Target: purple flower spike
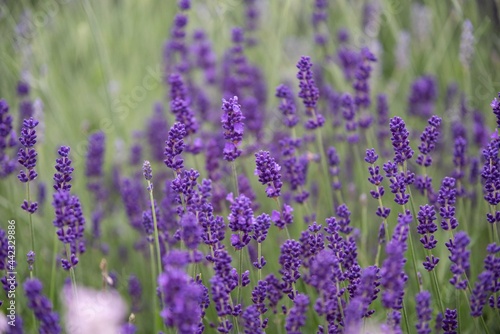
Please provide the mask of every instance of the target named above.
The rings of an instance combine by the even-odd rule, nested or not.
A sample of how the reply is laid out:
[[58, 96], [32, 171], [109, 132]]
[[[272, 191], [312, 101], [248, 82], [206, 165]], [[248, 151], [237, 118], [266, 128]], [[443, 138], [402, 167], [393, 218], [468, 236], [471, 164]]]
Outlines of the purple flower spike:
[[433, 233], [437, 231], [437, 226], [434, 222], [436, 219], [436, 213], [433, 205], [425, 205], [420, 207], [417, 218], [419, 224], [417, 227], [417, 232], [422, 235], [423, 235], [420, 241], [426, 249], [434, 249], [438, 241], [434, 238]]
[[459, 231], [455, 236], [454, 241], [451, 240], [445, 244], [449, 250], [451, 254], [449, 257], [452, 263], [450, 270], [453, 274], [452, 280], [451, 278], [449, 282], [457, 288], [457, 289], [464, 290], [467, 288], [467, 279], [462, 279], [462, 275], [468, 273], [470, 266], [469, 258], [471, 253], [465, 248], [470, 244], [470, 239], [467, 234], [463, 231]]
[[298, 62], [297, 67], [299, 71], [296, 78], [299, 80], [299, 85], [300, 91], [298, 95], [301, 98], [306, 109], [306, 115], [311, 118], [305, 124], [306, 129], [311, 130], [321, 127], [324, 125], [325, 120], [323, 116], [317, 112], [317, 102], [319, 98], [319, 91], [313, 78], [312, 63], [310, 57], [302, 56]]
[[38, 121], [32, 118], [23, 120], [23, 126], [20, 139], [19, 140], [23, 148], [20, 148], [18, 152], [18, 162], [26, 169], [26, 173], [23, 169], [19, 172], [18, 179], [23, 183], [25, 183], [35, 179], [38, 176], [35, 170], [37, 153], [33, 148], [36, 143], [36, 137], [37, 139], [35, 128], [38, 124]]
[[408, 99], [408, 110], [409, 114], [426, 118], [430, 117], [433, 114], [436, 100], [437, 98], [437, 84], [435, 78], [431, 76], [422, 76], [414, 81], [412, 86], [410, 95]]
[[286, 329], [288, 334], [302, 334], [301, 328], [305, 325], [307, 317], [306, 314], [308, 309], [309, 303], [309, 297], [304, 294], [297, 294], [294, 300], [294, 305], [290, 311], [286, 319], [285, 329]]
[[88, 139], [88, 149], [86, 159], [86, 164], [85, 175], [88, 177], [98, 177], [102, 176], [102, 171], [103, 163], [105, 148], [105, 134], [100, 131], [90, 135]]
[[456, 183], [454, 178], [450, 177], [445, 177], [442, 182], [438, 197], [438, 202], [440, 206], [439, 212], [441, 217], [442, 217], [441, 226], [444, 230], [452, 230], [456, 229], [458, 225], [458, 221], [455, 216], [456, 189]]
[[6, 151], [9, 148], [16, 146], [17, 142], [15, 133], [13, 129], [13, 119], [9, 112], [9, 106], [5, 100], [0, 99], [0, 177], [5, 177], [14, 171], [16, 165], [15, 160], [10, 158]]
[[412, 149], [409, 144], [409, 133], [406, 127], [405, 122], [398, 116], [391, 118], [390, 123], [390, 130], [392, 134], [391, 139], [395, 154], [394, 161], [398, 164], [402, 164], [413, 156], [414, 151]]
[[255, 173], [259, 178], [259, 182], [267, 186], [266, 191], [267, 197], [272, 198], [279, 197], [281, 193], [282, 182], [281, 181], [281, 166], [276, 163], [274, 158], [270, 156], [270, 152], [266, 151], [260, 151], [255, 154], [256, 160], [256, 166]]
[[296, 113], [296, 107], [292, 91], [287, 85], [281, 84], [276, 88], [276, 92], [275, 96], [281, 99], [280, 106], [279, 104], [279, 109], [284, 116], [283, 121], [284, 125], [290, 128], [294, 127], [299, 121], [299, 119]]
[[32, 310], [39, 322], [39, 329], [40, 333], [50, 333], [57, 334], [61, 333], [61, 328], [59, 324], [59, 317], [57, 313], [53, 312], [52, 304], [48, 298], [42, 294], [43, 285], [38, 279], [30, 279], [24, 283], [24, 290], [28, 301], [27, 302], [28, 307]]
[[245, 118], [241, 110], [241, 107], [238, 103], [238, 97], [234, 96], [228, 100], [223, 99], [222, 108], [223, 114], [221, 118], [222, 126], [224, 130], [224, 137], [227, 141], [223, 151], [225, 161], [233, 161], [241, 155], [242, 151], [238, 147], [243, 139], [244, 127], [243, 121]]
[[71, 187], [70, 181], [73, 179], [71, 175], [75, 168], [71, 167], [72, 161], [69, 159], [70, 147], [66, 146], [61, 146], [58, 152], [60, 158], [56, 159], [56, 163], [55, 168], [58, 173], [55, 173], [53, 178], [55, 182], [53, 187], [56, 191], [60, 189], [70, 191]]
[[247, 245], [251, 239], [250, 234], [254, 229], [254, 225], [255, 225], [251, 201], [246, 196], [242, 194], [233, 200], [231, 195], [230, 199], [231, 203], [230, 209], [231, 211], [228, 217], [229, 224], [228, 225], [231, 231], [239, 233], [231, 235], [231, 244], [238, 250], [240, 250]]
[[443, 320], [442, 329], [444, 330], [444, 334], [457, 334], [458, 323], [457, 316], [457, 310], [455, 309], [449, 309], [447, 308], [445, 312], [444, 318]]
[[416, 295], [416, 303], [417, 317], [418, 321], [416, 325], [417, 333], [420, 334], [430, 334], [431, 332], [430, 324], [429, 324], [432, 319], [431, 298], [431, 294], [427, 291], [423, 291]]
[[498, 94], [498, 98], [495, 97], [492, 101], [490, 105], [492, 109], [494, 115], [496, 116], [497, 120], [497, 127], [500, 128], [500, 91]]
[[166, 157], [164, 161], [165, 165], [173, 170], [178, 173], [184, 168], [184, 162], [181, 155], [185, 147], [183, 139], [186, 135], [185, 127], [183, 123], [176, 122], [170, 129], [167, 141], [165, 143], [165, 155]]

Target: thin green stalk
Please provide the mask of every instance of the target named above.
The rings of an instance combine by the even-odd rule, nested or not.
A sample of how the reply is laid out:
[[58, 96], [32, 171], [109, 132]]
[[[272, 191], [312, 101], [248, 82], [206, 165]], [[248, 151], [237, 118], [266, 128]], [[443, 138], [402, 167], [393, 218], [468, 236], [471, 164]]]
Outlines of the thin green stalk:
[[54, 234], [53, 243], [53, 250], [52, 254], [53, 254], [51, 270], [51, 274], [50, 291], [49, 295], [52, 302], [54, 302], [55, 294], [56, 273], [57, 263], [57, 257], [54, 255], [57, 254], [57, 245], [58, 239], [57, 234]]
[[[32, 213], [29, 213], [29, 221], [31, 237], [31, 242], [32, 250], [35, 254], [36, 257], [35, 244], [35, 236], [33, 222]], [[26, 183], [27, 187], [27, 198], [28, 204], [31, 204], [30, 184], [30, 182], [29, 181]], [[32, 266], [33, 266], [32, 271], [36, 274], [35, 270], [36, 268], [34, 262]], [[29, 170], [28, 173], [29, 175]]]
[[[150, 253], [151, 259], [150, 257], [151, 275], [151, 284], [152, 291], [153, 305], [155, 312], [155, 314], [159, 314], [159, 303], [158, 298], [156, 292], [157, 288], [156, 278], [157, 276], [155, 266], [155, 255], [152, 243], [149, 243]], [[157, 333], [160, 327], [159, 320], [160, 319], [158, 316], [154, 316], [154, 329], [155, 333]]]
[[[147, 179], [148, 190], [150, 199], [154, 228], [154, 238], [155, 240], [156, 254], [157, 272], [152, 272], [152, 274], [158, 273], [158, 276], [162, 271], [161, 258], [161, 254], [159, 238], [158, 226], [155, 206], [153, 194], [153, 186], [151, 181]], [[156, 309], [157, 309], [157, 313], [155, 317], [155, 326], [157, 326], [160, 311], [159, 308], [158, 303], [155, 303]], [[152, 245], [150, 245], [151, 249], [151, 256], [152, 258], [151, 260], [154, 264], [155, 257], [155, 253], [152, 248]], [[153, 291], [156, 291], [156, 279], [154, 276], [154, 282]], [[154, 298], [157, 299], [155, 292]], [[162, 295], [160, 291], [160, 296], [162, 299]]]
[[235, 191], [237, 196], [239, 196], [239, 189], [237, 177], [236, 166], [234, 159], [231, 165], [232, 165], [233, 177], [234, 181], [234, 185]]
[[403, 316], [405, 320], [406, 333], [411, 333], [410, 328], [408, 314], [406, 310], [406, 304], [403, 300], [402, 307], [403, 305]]

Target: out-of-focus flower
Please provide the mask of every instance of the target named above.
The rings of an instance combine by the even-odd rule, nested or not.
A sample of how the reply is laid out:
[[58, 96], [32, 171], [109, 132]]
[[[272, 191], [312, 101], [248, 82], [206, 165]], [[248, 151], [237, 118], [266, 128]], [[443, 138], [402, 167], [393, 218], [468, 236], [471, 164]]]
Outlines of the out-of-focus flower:
[[86, 334], [90, 333], [97, 334], [116, 334], [120, 333], [121, 328], [125, 322], [127, 310], [126, 304], [122, 298], [115, 290], [103, 291], [99, 291], [80, 286], [75, 287], [76, 296], [73, 292], [71, 286], [66, 286], [63, 292], [63, 298], [64, 308], [66, 312], [64, 317], [65, 321], [65, 328], [67, 333], [80, 334]]

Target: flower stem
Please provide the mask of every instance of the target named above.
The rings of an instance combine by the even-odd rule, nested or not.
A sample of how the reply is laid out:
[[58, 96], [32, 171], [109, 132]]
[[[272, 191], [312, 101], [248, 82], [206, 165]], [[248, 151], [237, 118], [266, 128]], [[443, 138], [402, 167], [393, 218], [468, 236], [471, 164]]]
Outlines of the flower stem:
[[[151, 281], [152, 287], [151, 285], [152, 290], [153, 306], [155, 310], [155, 314], [157, 315], [160, 313], [159, 306], [158, 298], [156, 292], [157, 289], [156, 278], [157, 277], [155, 267], [155, 254], [152, 243], [149, 243], [150, 253], [151, 259], [150, 257], [151, 275]], [[159, 317], [155, 315], [154, 320], [154, 329], [155, 333], [158, 332], [159, 327]]]

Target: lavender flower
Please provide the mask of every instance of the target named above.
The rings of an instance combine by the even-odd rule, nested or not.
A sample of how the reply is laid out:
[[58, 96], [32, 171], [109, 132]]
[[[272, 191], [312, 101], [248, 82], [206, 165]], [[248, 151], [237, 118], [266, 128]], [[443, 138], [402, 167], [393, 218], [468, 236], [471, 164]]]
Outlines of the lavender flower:
[[190, 101], [183, 95], [185, 94], [184, 83], [182, 82], [182, 78], [180, 74], [175, 73], [170, 75], [169, 80], [171, 87], [171, 96], [170, 107], [172, 112], [175, 116], [177, 122], [182, 123], [185, 127], [186, 132], [185, 136], [196, 133], [199, 127], [193, 112], [190, 107]]
[[327, 159], [329, 168], [329, 172], [333, 179], [332, 184], [331, 184], [333, 189], [335, 190], [339, 190], [342, 188], [342, 184], [340, 180], [340, 158], [337, 153], [335, 147], [329, 147], [327, 151]]
[[293, 289], [293, 285], [301, 276], [299, 269], [302, 263], [301, 256], [301, 246], [299, 242], [295, 240], [287, 240], [281, 247], [281, 254], [279, 258], [279, 262], [282, 267], [280, 270], [284, 284], [282, 287], [283, 292], [289, 294], [287, 295], [293, 300], [296, 292]]
[[438, 139], [439, 133], [439, 129], [442, 121], [440, 117], [433, 115], [428, 121], [428, 126], [424, 130], [420, 137], [421, 143], [418, 148], [420, 152], [417, 158], [416, 162], [420, 165], [425, 167], [429, 167], [432, 163], [432, 158], [430, 154], [435, 148]]
[[390, 123], [390, 130], [392, 134], [391, 139], [395, 154], [394, 161], [398, 164], [403, 165], [407, 160], [411, 159], [414, 153], [412, 149], [409, 144], [409, 133], [406, 127], [405, 122], [398, 116], [391, 118]]
[[185, 147], [183, 139], [186, 135], [185, 126], [181, 123], [177, 122], [170, 128], [168, 138], [166, 142], [165, 151], [164, 155], [166, 157], [164, 161], [165, 165], [173, 170], [178, 174], [184, 167], [184, 161], [181, 156], [181, 154]]
[[230, 209], [231, 211], [228, 217], [229, 224], [228, 225], [231, 231], [239, 233], [231, 235], [231, 244], [238, 250], [240, 250], [248, 244], [251, 239], [250, 234], [254, 229], [254, 220], [253, 211], [251, 207], [251, 202], [245, 195], [241, 195], [232, 200], [232, 194], [230, 194], [229, 199], [231, 203]]
[[303, 55], [298, 62], [297, 67], [299, 70], [297, 77], [299, 84], [300, 91], [298, 95], [301, 98], [306, 109], [306, 115], [311, 118], [305, 124], [306, 129], [313, 130], [323, 126], [325, 121], [324, 117], [317, 112], [317, 102], [319, 98], [319, 90], [317, 87], [313, 78], [311, 58]]
[[244, 333], [247, 334], [260, 333], [264, 333], [263, 329], [263, 325], [260, 318], [262, 316], [255, 305], [251, 305], [247, 307], [247, 309], [243, 312], [242, 316], [244, 323]]
[[360, 136], [356, 132], [359, 124], [356, 120], [356, 110], [354, 100], [351, 95], [346, 93], [341, 98], [343, 110], [343, 116], [346, 122], [345, 127], [348, 133], [347, 137], [347, 141], [352, 144], [358, 142]]
[[[385, 188], [381, 184], [383, 180], [383, 177], [380, 173], [380, 167], [375, 165], [375, 163], [378, 159], [378, 155], [376, 154], [375, 149], [366, 149], [365, 161], [371, 165], [368, 168], [370, 176], [367, 180], [377, 188], [374, 190], [370, 190], [371, 196], [375, 199], [381, 199], [385, 192]], [[385, 207], [380, 205], [377, 209], [376, 214], [381, 218], [385, 219], [389, 216], [390, 212], [390, 208]]]
[[167, 138], [168, 134], [168, 123], [165, 114], [163, 105], [159, 101], [154, 105], [153, 114], [149, 119], [147, 124], [147, 128], [146, 135], [148, 144], [152, 157], [156, 161], [162, 161], [163, 157], [163, 151], [164, 147], [163, 144]]
[[423, 76], [416, 79], [412, 85], [410, 95], [408, 99], [408, 110], [409, 114], [426, 118], [430, 117], [434, 112], [435, 103], [437, 98], [437, 84], [435, 78], [431, 76]]
[[59, 190], [54, 195], [52, 204], [55, 210], [55, 218], [53, 223], [57, 230], [58, 239], [65, 244], [69, 244], [70, 248], [70, 254], [66, 253], [61, 262], [63, 268], [67, 270], [77, 265], [78, 261], [77, 254], [85, 252], [84, 230], [85, 226], [85, 219], [83, 215], [81, 206], [78, 197], [72, 195], [67, 191]]
[[18, 143], [15, 138], [15, 133], [13, 129], [13, 121], [12, 117], [9, 113], [9, 106], [5, 100], [0, 99], [0, 177], [5, 177], [14, 171], [15, 167], [15, 162], [8, 155], [6, 151], [9, 148], [14, 146]]
[[369, 62], [375, 62], [376, 60], [375, 56], [370, 52], [368, 48], [362, 48], [360, 55], [360, 62], [358, 63], [358, 67], [355, 74], [356, 79], [353, 84], [353, 87], [356, 92], [355, 99], [355, 103], [358, 108], [367, 108], [371, 105], [370, 96], [370, 89], [368, 81], [369, 80], [372, 69]]
[[304, 294], [297, 294], [294, 300], [294, 305], [290, 311], [286, 319], [285, 328], [289, 334], [300, 334], [303, 332], [299, 329], [304, 326], [306, 322], [306, 314], [308, 309], [309, 303], [309, 297]]
[[438, 202], [440, 205], [440, 216], [442, 217], [441, 226], [444, 230], [452, 230], [456, 229], [458, 225], [458, 221], [455, 216], [456, 189], [455, 184], [456, 186], [455, 179], [451, 177], [445, 177], [442, 182], [441, 187], [439, 191], [438, 198]]
[[27, 305], [32, 310], [39, 322], [39, 329], [40, 333], [52, 333], [57, 334], [61, 332], [61, 328], [59, 324], [59, 318], [58, 314], [52, 311], [52, 304], [47, 297], [42, 294], [43, 285], [38, 279], [30, 279], [24, 283], [23, 287], [28, 300]]
[[497, 120], [497, 127], [499, 127], [500, 129], [500, 91], [498, 94], [498, 98], [495, 97], [490, 104], [491, 107], [494, 115], [496, 116]]
[[469, 67], [474, 53], [474, 42], [475, 42], [472, 23], [468, 19], [463, 22], [462, 29], [459, 58], [463, 66]]
[[456, 334], [457, 332], [458, 324], [457, 317], [457, 313], [456, 309], [449, 309], [447, 308], [445, 312], [444, 318], [443, 320], [442, 329], [444, 330], [444, 334]]
[[89, 136], [88, 141], [88, 149], [86, 157], [86, 164], [85, 175], [90, 178], [94, 177], [97, 178], [102, 176], [102, 171], [103, 163], [105, 148], [105, 134], [102, 132], [95, 132]]
[[223, 99], [222, 110], [224, 112], [221, 120], [224, 131], [224, 137], [227, 141], [224, 148], [224, 159], [228, 161], [233, 161], [241, 155], [242, 151], [238, 147], [243, 139], [244, 125], [243, 121], [245, 118], [241, 111], [241, 107], [238, 103], [238, 97], [234, 96], [228, 100]]
[[66, 146], [61, 146], [58, 152], [60, 158], [57, 158], [55, 168], [58, 173], [55, 173], [53, 178], [55, 183], [53, 187], [56, 191], [60, 189], [60, 190], [64, 190], [68, 191], [72, 188], [70, 182], [72, 179], [71, 173], [75, 170], [71, 166], [72, 162], [69, 156], [70, 151], [70, 147]]
[[451, 278], [449, 282], [457, 288], [457, 289], [464, 290], [467, 288], [467, 279], [462, 279], [463, 274], [467, 275], [470, 267], [469, 256], [470, 258], [470, 252], [465, 248], [470, 244], [470, 240], [467, 234], [463, 231], [459, 231], [455, 236], [454, 240], [451, 240], [445, 244], [449, 250], [451, 254], [449, 257], [452, 263], [450, 270], [453, 274], [452, 280]]
[[284, 116], [283, 120], [283, 124], [289, 128], [293, 128], [299, 121], [299, 119], [296, 113], [296, 107], [292, 92], [290, 88], [284, 84], [280, 84], [276, 89], [275, 96], [281, 99], [280, 106], [279, 104], [279, 109]]
[[416, 325], [417, 333], [420, 334], [431, 334], [430, 324], [429, 323], [432, 319], [432, 315], [431, 302], [430, 298], [431, 296], [428, 291], [423, 291], [418, 293], [416, 297], [416, 303], [417, 317], [418, 321]]
[[256, 165], [255, 174], [259, 176], [259, 180], [263, 185], [267, 185], [266, 193], [269, 198], [274, 198], [280, 196], [282, 184], [281, 179], [281, 166], [276, 163], [274, 158], [270, 156], [270, 152], [266, 151], [260, 151], [255, 154], [256, 160]]
[[195, 250], [198, 246], [201, 240], [201, 232], [196, 215], [190, 212], [186, 212], [181, 218], [181, 223], [180, 221], [181, 229], [181, 237], [183, 241], [187, 248], [191, 250]]
[[162, 318], [167, 326], [176, 328], [179, 333], [186, 334], [195, 332], [199, 325], [201, 318], [201, 311], [199, 302], [202, 295], [202, 291], [199, 285], [194, 282], [190, 282], [189, 276], [181, 270], [176, 268], [167, 268], [158, 278], [158, 285], [163, 297], [164, 308], [161, 313]]
[[[38, 175], [35, 170], [37, 153], [34, 148], [37, 138], [35, 128], [38, 124], [37, 120], [32, 118], [23, 120], [23, 126], [19, 140], [23, 147], [18, 150], [18, 161], [27, 171], [21, 170], [18, 175], [18, 179], [23, 183], [27, 183], [35, 179]], [[38, 203], [29, 199], [31, 201], [24, 200], [21, 208], [31, 214], [37, 211], [38, 207]]]
[[136, 314], [139, 310], [140, 312], [141, 305], [142, 291], [142, 287], [141, 283], [137, 277], [133, 275], [131, 275], [128, 280], [128, 292], [130, 296], [132, 305], [132, 312]]

